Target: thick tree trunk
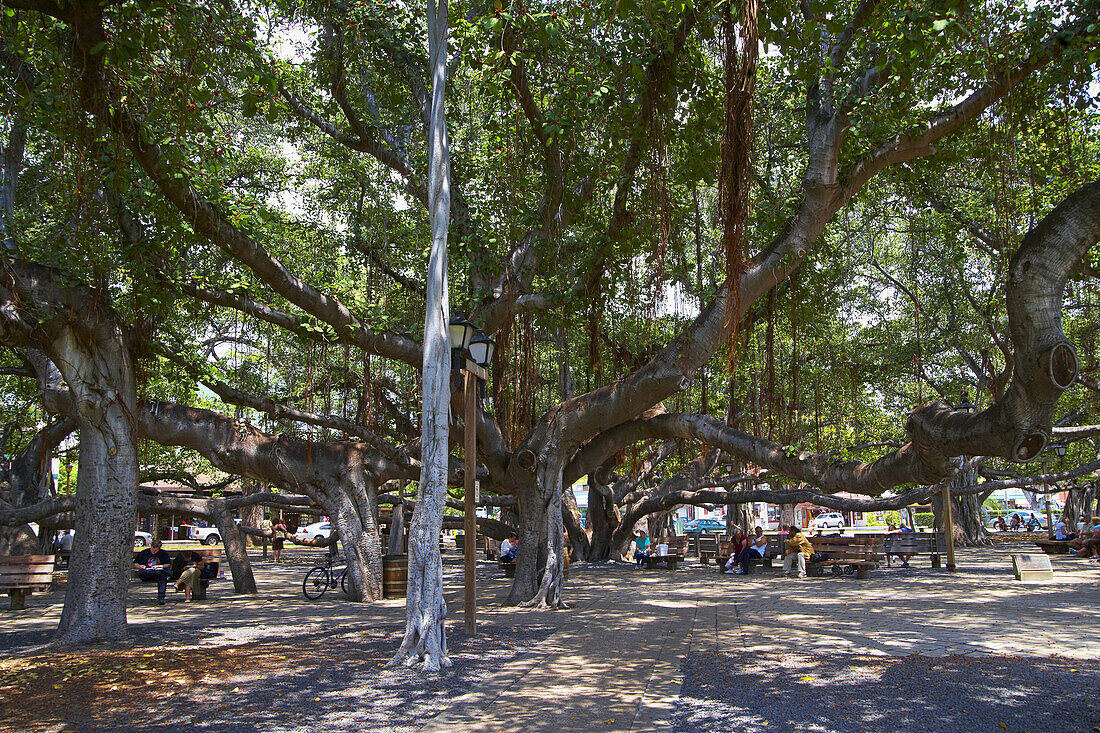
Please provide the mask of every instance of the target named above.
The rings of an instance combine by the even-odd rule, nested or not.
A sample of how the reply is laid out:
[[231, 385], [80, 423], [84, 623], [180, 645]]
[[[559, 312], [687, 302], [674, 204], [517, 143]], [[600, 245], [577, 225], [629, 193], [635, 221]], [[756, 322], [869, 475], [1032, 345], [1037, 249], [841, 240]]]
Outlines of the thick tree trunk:
[[0, 342], [42, 350], [59, 370], [73, 397], [76, 421], [80, 431], [79, 473], [76, 495], [76, 529], [66, 596], [57, 636], [63, 643], [83, 643], [126, 638], [126, 598], [132, 554], [137, 480], [136, 422], [137, 402], [131, 361], [125, 334], [103, 293], [80, 286], [70, 286], [56, 270], [16, 260], [3, 260], [0, 267]]
[[796, 521], [796, 513], [794, 504], [780, 504], [780, 521], [781, 529], [784, 530], [792, 525], [798, 524]]
[[390, 664], [419, 665], [424, 672], [434, 672], [451, 665], [447, 650], [444, 622], [447, 608], [443, 596], [442, 561], [439, 550], [439, 538], [446, 498], [448, 458], [450, 364], [448, 327], [447, 232], [450, 219], [449, 157], [445, 112], [445, 94], [447, 63], [447, 0], [428, 0], [428, 29], [432, 92], [428, 135], [430, 216], [432, 243], [426, 287], [426, 307], [422, 375], [422, 467], [416, 507], [410, 529], [405, 633], [401, 645]]
[[732, 533], [735, 529], [739, 529], [747, 535], [751, 535], [754, 529], [754, 523], [755, 519], [750, 509], [752, 505], [745, 503], [732, 503], [727, 505], [727, 513], [726, 524], [728, 533]]
[[[46, 426], [12, 459], [10, 468], [5, 472], [7, 486], [0, 485], [0, 498], [15, 507], [30, 506], [53, 496], [55, 492], [50, 466], [56, 448], [76, 427], [76, 422], [65, 417]], [[51, 533], [47, 526], [40, 527], [41, 537], [37, 535], [29, 524], [14, 527], [0, 526], [0, 555], [39, 554], [51, 554]]]
[[77, 399], [80, 430], [79, 467], [76, 496], [76, 527], [65, 600], [58, 630], [57, 641], [68, 644], [121, 639], [126, 638], [126, 603], [132, 554], [138, 468], [135, 430], [136, 394], [129, 354], [121, 329], [111, 326], [99, 329], [101, 337], [92, 341], [69, 330], [53, 344], [54, 360]]
[[353, 491], [333, 491], [334, 498], [330, 513], [339, 535], [343, 554], [347, 563], [350, 582], [349, 594], [354, 601], [369, 602], [383, 599], [381, 538], [377, 518], [377, 493], [372, 482], [365, 478], [354, 481]]
[[[264, 514], [264, 510], [262, 506], [258, 505], [248, 505], [239, 510], [241, 520], [243, 525], [250, 527], [260, 527]], [[241, 482], [242, 494], [246, 496], [252, 494], [259, 492], [260, 488], [257, 481], [253, 480], [245, 480]], [[267, 539], [254, 536], [249, 536], [244, 540], [253, 546], [259, 546], [263, 544], [265, 548], [265, 557]]]
[[[982, 521], [980, 494], [967, 494], [957, 495], [952, 492], [952, 529], [955, 546], [960, 547], [990, 544], [989, 534]], [[977, 469], [971, 469], [961, 473], [952, 480], [952, 491], [973, 486], [977, 478]], [[943, 511], [942, 492], [937, 492], [932, 501], [934, 516], [934, 530], [943, 531]]]
[[[520, 607], [530, 607], [540, 610], [553, 610], [567, 608], [562, 599], [562, 586], [564, 578], [564, 528], [562, 520], [562, 473], [564, 465], [564, 455], [558, 434], [558, 441], [548, 441], [545, 445], [547, 450], [539, 459], [538, 477], [539, 497], [544, 525], [541, 541], [535, 546], [539, 551], [538, 563], [541, 575], [536, 593], [519, 603]], [[521, 539], [520, 554], [524, 553], [524, 546]]]
[[590, 473], [590, 485], [588, 515], [591, 528], [590, 550], [587, 560], [601, 562], [611, 559], [614, 551], [612, 536], [621, 521], [621, 515], [613, 500], [607, 487], [597, 488], [595, 477]]
[[403, 545], [404, 541], [405, 525], [405, 503], [403, 500], [393, 505], [386, 552], [386, 556], [396, 556], [405, 554]]
[[545, 546], [545, 509], [537, 483], [533, 481], [528, 485], [522, 486], [516, 494], [517, 504], [519, 550], [517, 554], [513, 583], [505, 605], [517, 605], [534, 597], [539, 587], [539, 578], [542, 567], [540, 563], [540, 552]]
[[212, 518], [222, 538], [225, 559], [230, 568], [235, 594], [257, 594], [257, 587], [247, 551], [246, 543], [223, 499], [211, 500]]

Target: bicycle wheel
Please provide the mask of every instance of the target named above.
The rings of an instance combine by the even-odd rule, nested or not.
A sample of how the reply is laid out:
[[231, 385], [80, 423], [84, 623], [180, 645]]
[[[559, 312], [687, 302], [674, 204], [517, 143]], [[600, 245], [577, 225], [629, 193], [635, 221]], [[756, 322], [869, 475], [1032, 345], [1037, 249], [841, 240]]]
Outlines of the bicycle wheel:
[[306, 598], [312, 600], [319, 598], [327, 590], [329, 583], [329, 577], [328, 568], [321, 566], [313, 568], [308, 572], [303, 581], [303, 592]]
[[344, 594], [348, 594], [348, 572], [346, 567], [340, 577], [340, 584], [341, 590]]

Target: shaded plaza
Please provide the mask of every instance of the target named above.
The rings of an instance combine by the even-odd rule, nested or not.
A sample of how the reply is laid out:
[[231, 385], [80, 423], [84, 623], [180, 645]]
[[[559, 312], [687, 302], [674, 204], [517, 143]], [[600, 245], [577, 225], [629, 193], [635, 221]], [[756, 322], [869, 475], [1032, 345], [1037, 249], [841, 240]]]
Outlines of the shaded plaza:
[[495, 563], [479, 561], [479, 635], [468, 639], [462, 632], [461, 564], [457, 555], [445, 556], [453, 668], [436, 677], [382, 667], [396, 648], [405, 617], [402, 600], [360, 606], [330, 595], [311, 603], [302, 596], [300, 582], [315, 552], [293, 550], [286, 565], [257, 562], [258, 597], [232, 596], [227, 582], [213, 588], [210, 603], [154, 605], [155, 588], [134, 584], [129, 611], [133, 643], [114, 648], [56, 650], [47, 643], [61, 611], [62, 592], [31, 596], [27, 611], [0, 613], [0, 728], [15, 731], [171, 730], [183, 725], [206, 731], [407, 730], [444, 731], [613, 730], [1005, 730], [1090, 730], [1099, 723], [1100, 643], [1094, 632], [1100, 619], [1098, 564], [1055, 556], [1053, 583], [1023, 584], [1013, 580], [1009, 551], [1028, 551], [1024, 544], [960, 550], [958, 573], [930, 569], [921, 557], [908, 569], [879, 569], [868, 582], [849, 577], [788, 580], [770, 572], [746, 577], [723, 575], [692, 560], [677, 571], [637, 571], [627, 564], [576, 564], [566, 587], [570, 612], [542, 613], [501, 607], [508, 587]]

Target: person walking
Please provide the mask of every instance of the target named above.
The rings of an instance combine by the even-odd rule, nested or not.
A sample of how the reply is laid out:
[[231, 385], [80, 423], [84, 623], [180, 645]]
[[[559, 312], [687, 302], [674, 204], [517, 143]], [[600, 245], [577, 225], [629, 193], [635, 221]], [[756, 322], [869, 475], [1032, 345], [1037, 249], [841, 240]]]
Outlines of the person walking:
[[276, 521], [273, 527], [273, 535], [272, 539], [273, 557], [275, 563], [279, 563], [282, 550], [288, 534], [287, 527], [280, 516]]

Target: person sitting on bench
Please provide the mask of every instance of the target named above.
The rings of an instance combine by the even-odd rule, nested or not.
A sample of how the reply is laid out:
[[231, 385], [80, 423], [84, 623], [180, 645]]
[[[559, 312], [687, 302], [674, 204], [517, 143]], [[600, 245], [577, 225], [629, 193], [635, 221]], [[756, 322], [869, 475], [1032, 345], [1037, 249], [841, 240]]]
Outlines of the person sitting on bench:
[[739, 555], [735, 558], [734, 562], [738, 567], [727, 571], [736, 574], [745, 574], [748, 570], [748, 563], [753, 560], [765, 558], [768, 541], [764, 535], [762, 527], [757, 526], [754, 532], [754, 536], [746, 541], [745, 547]]
[[738, 556], [743, 552], [748, 545], [748, 540], [740, 529], [736, 529], [730, 540], [730, 555], [725, 565], [725, 573], [733, 573]]
[[518, 539], [515, 534], [501, 542], [500, 553], [500, 558], [498, 562], [508, 564], [514, 562], [517, 556], [518, 550]]
[[171, 570], [172, 557], [162, 549], [162, 543], [160, 539], [153, 539], [150, 547], [140, 551], [134, 559], [133, 564], [134, 569], [138, 571], [138, 577], [143, 582], [158, 582], [158, 604], [164, 605], [167, 585]]
[[[907, 555], [899, 555], [893, 555], [898, 558], [902, 563], [902, 567], [905, 568], [909, 567], [909, 560], [912, 556], [911, 554]], [[902, 534], [907, 533], [903, 530], [898, 530], [895, 524], [889, 523], [887, 529], [887, 534]], [[912, 533], [911, 529], [908, 533]]]
[[172, 576], [175, 580], [175, 586], [176, 592], [185, 591], [185, 602], [191, 602], [192, 594], [199, 591], [202, 582], [217, 578], [219, 567], [219, 563], [213, 561], [209, 562], [200, 554], [191, 550], [184, 550], [178, 553], [172, 564]]
[[1088, 558], [1100, 553], [1100, 518], [1094, 516], [1083, 521], [1082, 530], [1076, 539], [1069, 543], [1069, 552], [1077, 557]]
[[637, 567], [642, 567], [647, 561], [648, 556], [651, 554], [650, 545], [650, 541], [645, 530], [639, 530], [635, 540], [635, 544], [636, 548], [633, 556], [636, 563]]
[[797, 526], [791, 525], [789, 529], [789, 536], [786, 541], [787, 553], [784, 558], [784, 573], [790, 576], [794, 571], [794, 566], [797, 565], [797, 578], [806, 578], [806, 563], [808, 559], [814, 552], [812, 545]]
[[1077, 534], [1068, 532], [1068, 528], [1064, 516], [1055, 523], [1054, 530], [1054, 535], [1053, 539], [1057, 540], [1070, 541], [1076, 539]]

